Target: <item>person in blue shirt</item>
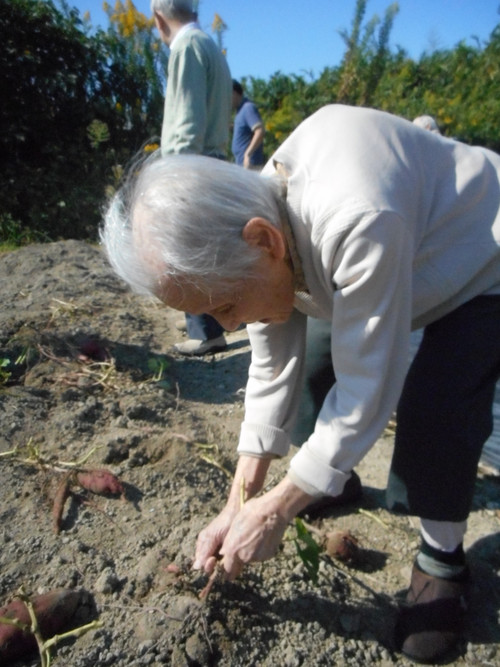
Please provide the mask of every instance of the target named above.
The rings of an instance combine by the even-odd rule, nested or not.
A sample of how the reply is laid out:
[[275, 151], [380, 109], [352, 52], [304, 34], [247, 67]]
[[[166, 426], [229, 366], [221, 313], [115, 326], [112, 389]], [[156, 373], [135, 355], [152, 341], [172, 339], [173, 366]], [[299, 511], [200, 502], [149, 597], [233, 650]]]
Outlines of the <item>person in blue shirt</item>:
[[232, 150], [236, 164], [243, 166], [245, 168], [261, 169], [265, 162], [263, 147], [263, 143], [265, 131], [263, 121], [255, 103], [254, 103], [244, 96], [241, 84], [237, 81], [233, 79], [233, 108], [236, 112], [234, 120], [234, 126], [232, 144]]

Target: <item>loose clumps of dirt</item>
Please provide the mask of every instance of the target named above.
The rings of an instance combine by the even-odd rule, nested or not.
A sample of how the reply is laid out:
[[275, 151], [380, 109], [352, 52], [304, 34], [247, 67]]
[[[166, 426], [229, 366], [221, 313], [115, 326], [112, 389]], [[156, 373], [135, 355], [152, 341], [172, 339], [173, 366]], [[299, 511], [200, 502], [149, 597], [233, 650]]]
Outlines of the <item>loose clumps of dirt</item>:
[[[387, 513], [383, 495], [394, 435], [388, 430], [357, 469], [365, 487], [362, 502], [305, 525], [321, 548], [315, 584], [308, 576], [296, 547], [297, 530], [291, 525], [278, 556], [266, 563], [249, 566], [236, 583], [216, 581], [205, 601], [199, 597], [208, 579], [191, 567], [197, 533], [223, 507], [236, 461], [236, 449], [250, 352], [245, 330], [228, 335], [228, 350], [209, 358], [183, 359], [171, 355], [171, 347], [181, 334], [173, 326], [179, 314], [132, 294], [110, 271], [100, 249], [83, 242], [68, 241], [23, 248], [0, 257], [1, 310], [0, 315], [0, 607], [8, 603], [22, 586], [31, 597], [59, 588], [85, 591], [93, 600], [87, 620], [100, 620], [101, 627], [62, 642], [53, 653], [53, 667], [157, 666], [286, 667], [340, 665], [410, 665], [394, 648], [392, 634], [398, 601], [404, 593], [419, 540], [417, 520]], [[494, 665], [500, 663], [500, 592], [499, 479], [486, 469], [480, 472], [466, 545], [474, 582], [464, 641], [451, 665]], [[118, 494], [99, 495], [72, 483], [56, 531], [52, 513], [54, 493], [74, 463], [84, 469], [104, 468], [115, 474], [124, 487], [124, 499]], [[325, 536], [341, 529], [357, 540], [353, 558], [340, 560], [323, 548]], [[279, 481], [288, 466], [286, 460], [274, 462], [268, 483]], [[37, 656], [18, 665], [39, 665]]]

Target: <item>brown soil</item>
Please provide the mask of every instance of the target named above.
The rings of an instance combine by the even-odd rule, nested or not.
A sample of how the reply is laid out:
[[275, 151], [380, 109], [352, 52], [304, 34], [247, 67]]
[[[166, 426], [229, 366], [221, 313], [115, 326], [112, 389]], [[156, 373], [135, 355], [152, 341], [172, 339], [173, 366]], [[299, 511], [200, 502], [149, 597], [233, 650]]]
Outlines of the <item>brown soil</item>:
[[[207, 358], [185, 359], [171, 355], [171, 345], [180, 335], [173, 325], [180, 315], [132, 294], [112, 275], [100, 250], [83, 242], [69, 241], [23, 248], [0, 257], [0, 288], [3, 294], [0, 327], [0, 378], [0, 491], [0, 606], [12, 599], [21, 585], [32, 596], [60, 587], [87, 590], [103, 627], [60, 644], [53, 656], [53, 666], [89, 667], [145, 665], [255, 667], [281, 667], [337, 665], [408, 665], [393, 645], [392, 633], [398, 602], [404, 592], [419, 539], [417, 520], [390, 514], [385, 510], [383, 493], [390, 460], [393, 434], [388, 430], [358, 468], [364, 487], [363, 501], [312, 523], [314, 538], [338, 528], [350, 530], [362, 546], [358, 559], [347, 565], [321, 552], [318, 582], [310, 581], [295, 546], [296, 529], [291, 525], [278, 556], [266, 563], [249, 566], [236, 583], [216, 582], [205, 602], [198, 599], [207, 577], [190, 570], [196, 537], [201, 528], [222, 508], [236, 460], [235, 452], [250, 352], [245, 330], [228, 335], [228, 351]], [[500, 553], [499, 478], [486, 469], [480, 471], [466, 545], [474, 580], [464, 642], [450, 663], [456, 665], [500, 665]], [[51, 500], [66, 467], [60, 462], [79, 462], [89, 454], [85, 467], [106, 467], [117, 474], [125, 486], [126, 500], [89, 494], [75, 487], [65, 506], [60, 534], [54, 533]], [[269, 483], [279, 480], [288, 466], [286, 460], [273, 463]], [[38, 665], [36, 657], [20, 664]]]

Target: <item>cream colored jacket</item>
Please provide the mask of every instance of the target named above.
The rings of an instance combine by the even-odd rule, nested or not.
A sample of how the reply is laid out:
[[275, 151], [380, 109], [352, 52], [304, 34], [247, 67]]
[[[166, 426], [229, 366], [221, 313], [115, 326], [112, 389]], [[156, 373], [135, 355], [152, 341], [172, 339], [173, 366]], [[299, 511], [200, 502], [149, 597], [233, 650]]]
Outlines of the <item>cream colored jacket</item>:
[[341, 106], [326, 106], [301, 124], [266, 165], [262, 176], [273, 174], [275, 160], [284, 165], [289, 175], [286, 204], [309, 293], [296, 295], [294, 314], [285, 325], [248, 325], [252, 354], [238, 452], [261, 456], [286, 455], [290, 445], [289, 435], [300, 403], [307, 315], [332, 321], [332, 359], [337, 382], [326, 397], [313, 434], [291, 461], [291, 475], [305, 491], [336, 495], [341, 492], [349, 473], [379, 437], [397, 404], [407, 369], [410, 331], [434, 321], [479, 294], [500, 294], [500, 156], [484, 149], [471, 147], [426, 131], [402, 119], [379, 111]]

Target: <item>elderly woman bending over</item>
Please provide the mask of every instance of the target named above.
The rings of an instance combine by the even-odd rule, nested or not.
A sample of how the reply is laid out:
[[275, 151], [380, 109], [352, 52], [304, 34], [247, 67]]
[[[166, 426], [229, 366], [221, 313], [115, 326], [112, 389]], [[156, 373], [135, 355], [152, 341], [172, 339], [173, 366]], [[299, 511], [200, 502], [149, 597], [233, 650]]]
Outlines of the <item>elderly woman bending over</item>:
[[[468, 574], [463, 545], [481, 447], [491, 433], [493, 393], [500, 371], [500, 157], [486, 149], [474, 148], [422, 130], [410, 122], [379, 111], [330, 105], [304, 121], [276, 152], [260, 175], [233, 165], [194, 156], [172, 156], [146, 163], [133, 183], [117, 194], [107, 213], [102, 236], [113, 269], [139, 293], [154, 295], [170, 307], [195, 314], [210, 313], [229, 331], [246, 322], [252, 350], [239, 445], [239, 460], [227, 504], [198, 537], [194, 566], [210, 572], [220, 554], [229, 579], [237, 576], [246, 562], [270, 558], [276, 551], [288, 521], [317, 498], [340, 496], [354, 468], [378, 438], [397, 407], [397, 433], [387, 492], [388, 508], [421, 518], [422, 543], [415, 560], [406, 605], [401, 610], [396, 629], [400, 649], [416, 660], [432, 662], [446, 654], [459, 640]], [[308, 317], [330, 323], [330, 364], [332, 384], [323, 392], [315, 425], [292, 460], [287, 475], [271, 490], [259, 496], [272, 458], [286, 455], [301, 402]], [[425, 327], [420, 348], [408, 371], [410, 331]], [[250, 500], [240, 509], [240, 484]]]

